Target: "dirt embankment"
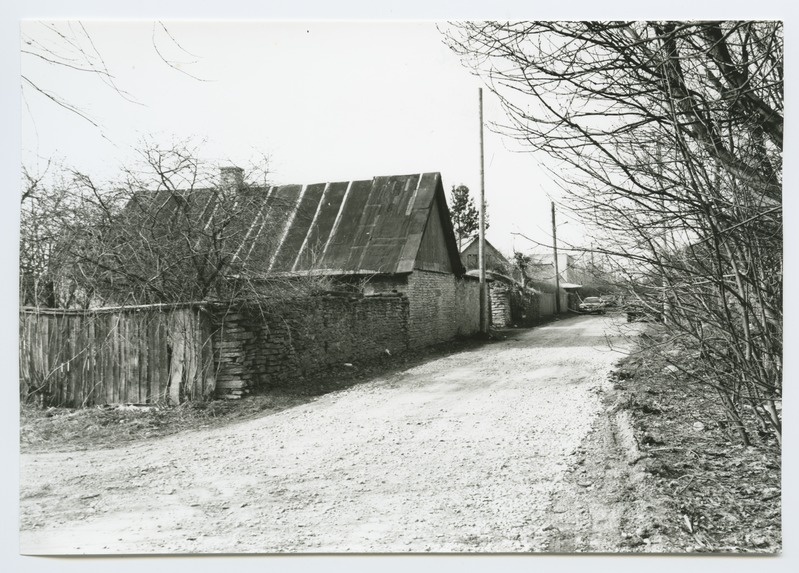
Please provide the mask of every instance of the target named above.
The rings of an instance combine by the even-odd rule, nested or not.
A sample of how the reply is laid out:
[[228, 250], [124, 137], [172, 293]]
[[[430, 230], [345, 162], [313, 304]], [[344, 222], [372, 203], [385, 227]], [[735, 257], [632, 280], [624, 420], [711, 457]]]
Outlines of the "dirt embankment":
[[[668, 334], [653, 324], [648, 328], [647, 347], [622, 361], [614, 376], [611, 388], [617, 407], [629, 417], [633, 431], [632, 436], [641, 453], [632, 462], [655, 495], [666, 500], [667, 518], [662, 524], [667, 526], [671, 544], [680, 552], [777, 553], [781, 551], [781, 448], [772, 434], [763, 431], [751, 433], [752, 447], [744, 446], [720, 405], [714, 389], [688, 383], [668, 362], [680, 353], [670, 347]], [[751, 428], [758, 428], [753, 412], [744, 408], [744, 415]]]

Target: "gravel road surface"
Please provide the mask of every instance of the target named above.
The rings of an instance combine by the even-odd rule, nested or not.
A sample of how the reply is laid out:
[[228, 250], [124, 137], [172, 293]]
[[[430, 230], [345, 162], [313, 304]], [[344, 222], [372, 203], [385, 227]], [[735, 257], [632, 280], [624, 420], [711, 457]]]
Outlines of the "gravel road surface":
[[[625, 433], [609, 426], [601, 398], [612, 366], [628, 344], [616, 334], [618, 317], [570, 317], [535, 329], [514, 331], [508, 339], [431, 361], [411, 369], [321, 397], [302, 406], [222, 428], [188, 432], [112, 450], [22, 455], [21, 462], [21, 552], [27, 554], [68, 554], [344, 552], [441, 552], [618, 551], [626, 511], [634, 509], [635, 487], [626, 458], [634, 454], [614, 436]], [[608, 506], [608, 487], [618, 494]]]

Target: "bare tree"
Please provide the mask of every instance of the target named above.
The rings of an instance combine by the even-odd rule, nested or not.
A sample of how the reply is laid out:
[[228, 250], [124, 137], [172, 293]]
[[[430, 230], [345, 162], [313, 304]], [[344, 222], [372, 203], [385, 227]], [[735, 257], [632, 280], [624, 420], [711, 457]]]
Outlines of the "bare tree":
[[783, 50], [782, 25], [778, 22], [491, 22], [454, 24], [447, 32], [447, 43], [483, 76], [504, 106], [508, 122], [496, 128], [562, 163], [555, 173], [570, 196], [572, 209], [596, 228], [594, 242], [605, 247], [598, 250], [622, 262], [617, 270], [628, 277], [628, 289], [638, 303], [663, 316], [673, 342], [695, 361], [675, 360], [682, 379], [716, 391], [743, 443], [751, 442], [750, 412], [764, 429], [781, 440], [782, 320], [782, 232]]
[[95, 190], [83, 185], [83, 176], [59, 163], [50, 161], [41, 172], [35, 172], [23, 167], [20, 228], [20, 301], [22, 305], [56, 307], [69, 307], [84, 304], [78, 281], [66, 277], [64, 273], [71, 274], [72, 253], [93, 236], [94, 229], [99, 228], [104, 218], [103, 206], [108, 211], [117, 208], [117, 203], [110, 195], [102, 198], [94, 194]]
[[39, 179], [29, 176], [23, 203], [23, 244], [21, 248], [23, 304], [54, 306], [124, 305], [215, 300], [222, 301], [252, 299], [271, 304], [286, 296], [296, 296], [322, 286], [324, 279], [307, 277], [264, 277], [264, 254], [273, 251], [289, 209], [294, 207], [275, 199], [266, 207], [263, 180], [268, 169], [262, 164], [249, 170], [250, 178], [245, 178], [242, 170], [231, 167], [221, 179], [219, 169], [200, 160], [199, 147], [181, 143], [161, 147], [149, 141], [139, 149], [140, 163], [125, 170], [122, 179], [109, 187], [97, 185], [88, 175], [69, 170], [46, 189]]
[[[124, 100], [132, 104], [143, 105], [133, 95], [122, 87], [93, 36], [82, 21], [33, 21], [23, 23], [20, 54], [22, 61], [22, 95], [26, 102], [32, 93], [43, 97], [47, 101], [81, 118], [99, 129], [101, 121], [80, 104], [63, 95], [59, 89], [51, 85], [46, 72], [53, 69], [66, 70], [76, 77], [93, 78]], [[180, 73], [198, 81], [208, 81], [186, 71], [200, 59], [181, 45], [166, 25], [161, 22], [153, 22], [151, 40], [153, 52], [163, 64]]]

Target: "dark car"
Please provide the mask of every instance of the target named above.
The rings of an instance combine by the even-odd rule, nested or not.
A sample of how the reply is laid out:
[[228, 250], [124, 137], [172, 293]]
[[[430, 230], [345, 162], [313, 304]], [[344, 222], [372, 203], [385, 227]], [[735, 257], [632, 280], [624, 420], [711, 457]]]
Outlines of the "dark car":
[[605, 314], [606, 304], [598, 297], [587, 297], [579, 304], [579, 310], [582, 312], [592, 314], [594, 313], [599, 314]]

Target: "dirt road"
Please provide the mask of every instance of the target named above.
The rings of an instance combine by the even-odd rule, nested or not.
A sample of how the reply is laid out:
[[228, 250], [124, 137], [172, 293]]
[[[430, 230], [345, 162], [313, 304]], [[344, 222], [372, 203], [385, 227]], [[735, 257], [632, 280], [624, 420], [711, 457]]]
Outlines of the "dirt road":
[[23, 455], [21, 461], [21, 552], [29, 554], [165, 553], [182, 552], [425, 552], [613, 551], [637, 546], [658, 550], [656, 531], [631, 531], [630, 512], [657, 511], [652, 505], [640, 506], [641, 481], [631, 472], [628, 458], [634, 454], [617, 419], [608, 418], [602, 400], [608, 373], [626, 343], [613, 335], [614, 318], [578, 317], [515, 333], [510, 339], [438, 359], [403, 372], [320, 397], [311, 403], [272, 415], [218, 429], [190, 432], [114, 450]]

